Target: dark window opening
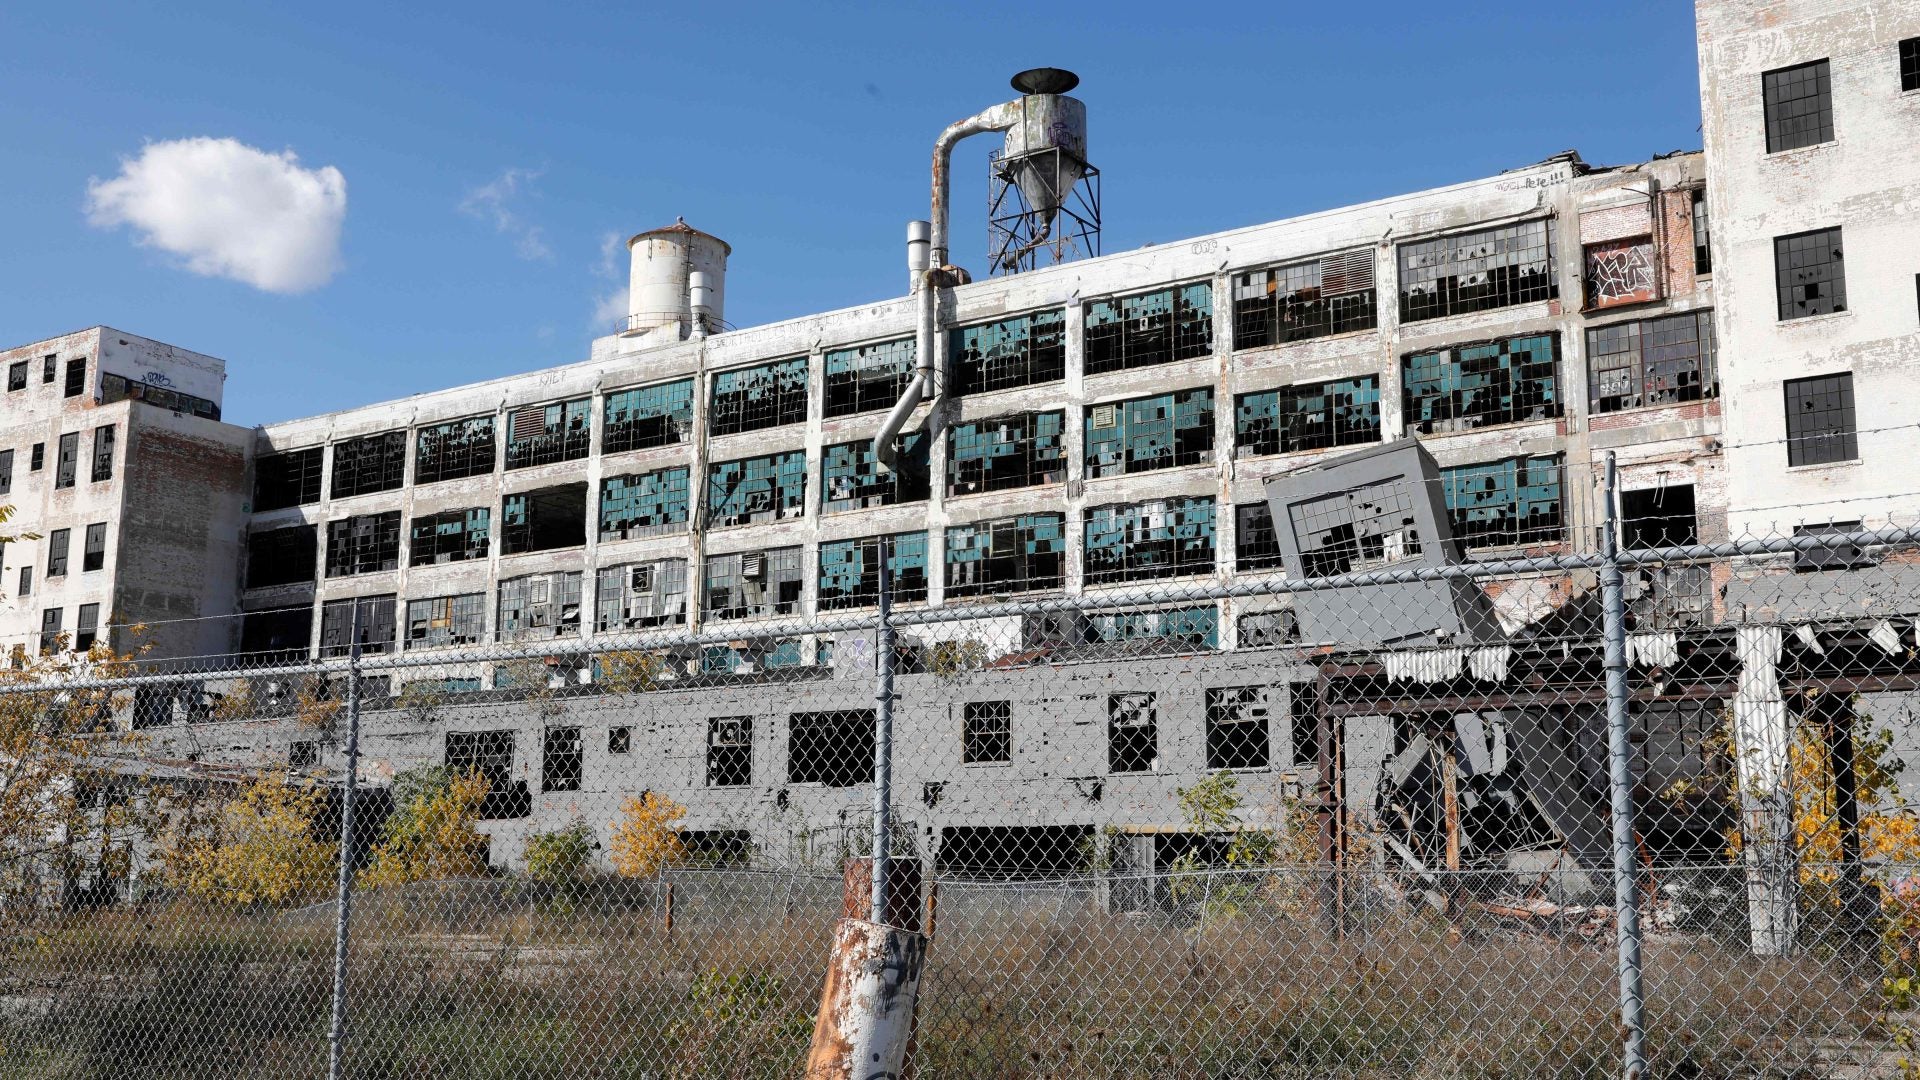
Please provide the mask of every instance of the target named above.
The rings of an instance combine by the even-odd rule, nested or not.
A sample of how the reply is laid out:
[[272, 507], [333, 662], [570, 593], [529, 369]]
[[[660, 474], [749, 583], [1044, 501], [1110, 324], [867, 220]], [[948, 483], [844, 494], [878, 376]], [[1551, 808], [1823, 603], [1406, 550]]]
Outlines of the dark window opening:
[[1155, 694], [1151, 692], [1111, 693], [1108, 698], [1108, 772], [1118, 774], [1158, 771], [1159, 761], [1157, 738], [1157, 708]]
[[875, 457], [871, 438], [828, 446], [823, 449], [822, 463], [823, 514], [920, 501], [930, 498], [928, 454], [930, 443], [923, 432], [912, 432], [902, 439], [894, 469], [881, 469]]
[[1832, 375], [1784, 381], [1788, 462], [1790, 467], [1856, 460], [1858, 455], [1853, 377], [1849, 371]]
[[896, 603], [924, 600], [927, 594], [926, 532], [913, 532], [820, 543], [819, 549], [818, 604], [822, 611], [874, 605], [878, 602], [881, 549], [885, 547], [892, 581], [892, 598]]
[[1794, 536], [1829, 536], [1833, 537], [1820, 545], [1796, 551], [1793, 568], [1796, 573], [1854, 569], [1877, 565], [1879, 560], [1862, 546], [1837, 537], [1862, 531], [1864, 522], [1858, 520], [1799, 525], [1794, 528]]
[[1088, 873], [1095, 844], [1094, 828], [1090, 825], [1047, 826], [963, 826], [942, 828], [935, 872], [943, 879], [1010, 881], [1043, 879]]
[[448, 733], [446, 737], [446, 765], [449, 771], [460, 776], [477, 774], [487, 782], [487, 792], [477, 812], [480, 819], [489, 820], [526, 817], [531, 811], [531, 800], [524, 781], [513, 781], [514, 732], [510, 730]]
[[43, 358], [42, 385], [54, 383], [58, 374], [58, 360], [57, 355], [49, 354]]
[[948, 495], [962, 495], [1061, 482], [1065, 476], [1063, 444], [1064, 412], [1025, 413], [958, 424], [949, 429], [947, 487]]
[[111, 373], [102, 373], [100, 403], [107, 404], [129, 399], [143, 402], [180, 414], [188, 414], [219, 421], [220, 407], [211, 400], [180, 392], [169, 387], [157, 386]]
[[36, 443], [31, 446], [30, 457], [30, 473], [39, 471], [44, 467], [45, 457], [45, 443]]
[[752, 776], [752, 716], [709, 717], [707, 737], [706, 782], [707, 787], [739, 787], [751, 785]]
[[33, 582], [33, 572], [34, 568], [30, 565], [20, 566], [18, 581], [18, 595], [24, 597], [32, 594]]
[[1268, 455], [1378, 442], [1381, 434], [1379, 376], [1371, 375], [1358, 378], [1300, 385], [1239, 395], [1236, 399], [1235, 424], [1235, 452], [1237, 457]]
[[1128, 297], [1093, 301], [1084, 305], [1083, 318], [1086, 374], [1098, 374], [1208, 356], [1213, 347], [1211, 283], [1200, 282]]
[[107, 536], [107, 523], [95, 523], [87, 525], [84, 536], [82, 573], [104, 570]]
[[693, 380], [683, 379], [675, 382], [609, 393], [605, 396], [604, 412], [603, 453], [611, 453], [678, 444], [686, 441], [691, 433], [693, 416]]
[[1058, 589], [1064, 581], [1065, 519], [1061, 513], [1041, 513], [974, 523], [949, 525], [945, 531], [945, 593], [948, 598], [1010, 595], [1029, 591]]
[[1212, 573], [1215, 567], [1214, 498], [1201, 496], [1088, 508], [1084, 513], [1086, 583], [1099, 584]]
[[73, 647], [74, 651], [83, 654], [89, 652], [96, 642], [98, 635], [98, 627], [100, 607], [98, 603], [82, 604], [78, 609], [75, 635]]
[[963, 704], [963, 764], [1006, 764], [1011, 762], [1011, 705], [1009, 701], [976, 701]]
[[241, 650], [258, 663], [288, 662], [306, 659], [311, 643], [313, 617], [311, 607], [300, 607], [247, 612], [243, 618]]
[[356, 610], [359, 643], [362, 654], [391, 652], [395, 639], [395, 617], [396, 597], [392, 594], [327, 600], [322, 606], [320, 654], [324, 657], [348, 655], [355, 640]]
[[579, 726], [548, 727], [544, 733], [542, 763], [542, 791], [547, 792], [578, 791], [582, 788], [584, 762], [582, 730]]
[[1899, 62], [1902, 92], [1920, 90], [1920, 37], [1902, 40], [1899, 44]]
[[827, 712], [794, 713], [788, 719], [788, 747], [787, 782], [793, 784], [817, 784], [828, 787], [852, 787], [870, 782], [874, 759], [875, 719], [872, 710], [839, 710]]
[[400, 511], [361, 515], [328, 522], [326, 577], [337, 577], [394, 570], [398, 567], [400, 539]]
[[57, 651], [61, 648], [63, 608], [47, 608], [43, 612], [42, 625], [39, 640], [39, 651], [43, 656]]
[[58, 439], [56, 473], [54, 487], [58, 489], [74, 487], [76, 480], [78, 460], [79, 432], [62, 434]]
[[484, 416], [447, 422], [419, 429], [416, 436], [415, 484], [421, 484], [493, 473], [495, 458], [495, 416]]
[[1622, 525], [1621, 546], [1628, 550], [1692, 545], [1698, 543], [1698, 530], [1695, 489], [1692, 484], [1667, 484], [1655, 488], [1621, 492], [1620, 497]]
[[0, 450], [0, 495], [10, 494], [13, 475], [13, 469], [15, 452], [11, 449]]
[[1088, 478], [1100, 478], [1211, 462], [1214, 440], [1214, 393], [1207, 387], [1088, 407], [1085, 420], [1086, 464]]
[[504, 580], [499, 583], [497, 633], [499, 641], [533, 640], [572, 636], [580, 632], [582, 571], [531, 575]]
[[797, 612], [802, 590], [802, 548], [791, 547], [766, 551], [710, 556], [706, 560], [703, 594], [705, 615], [718, 618], [751, 618], [790, 614]]
[[86, 389], [87, 360], [83, 357], [68, 360], [66, 367], [63, 397], [70, 398], [81, 396]]
[[632, 748], [632, 730], [630, 726], [621, 725], [608, 728], [608, 754], [613, 755], [625, 755], [630, 753]]
[[71, 529], [57, 529], [49, 533], [48, 560], [45, 578], [64, 576], [67, 572]]
[[411, 600], [407, 604], [407, 649], [476, 644], [484, 640], [486, 608], [484, 593], [467, 594]]
[[24, 360], [10, 364], [8, 374], [8, 392], [23, 390], [28, 386], [29, 362]]
[[1377, 296], [1374, 278], [1374, 251], [1366, 249], [1235, 275], [1234, 279], [1234, 345], [1235, 351], [1370, 329], [1377, 325]]
[[1591, 407], [1602, 414], [1647, 405], [1669, 405], [1716, 397], [1719, 391], [1711, 310], [1592, 328], [1587, 331]]
[[807, 414], [808, 362], [807, 357], [796, 357], [746, 368], [715, 373], [712, 378], [712, 398], [709, 404], [709, 434], [718, 436], [804, 422]]
[[335, 499], [399, 488], [403, 484], [406, 449], [406, 432], [394, 431], [334, 443], [330, 496]]
[[752, 864], [754, 853], [752, 834], [745, 830], [686, 830], [677, 834], [686, 864], [706, 868], [745, 867]]
[[916, 341], [908, 338], [892, 341], [830, 351], [825, 354], [825, 392], [824, 415], [829, 418], [888, 408], [896, 402], [911, 379], [916, 359]]
[[91, 482], [101, 482], [111, 479], [113, 474], [116, 428], [113, 424], [95, 428], [91, 469]]
[[1767, 72], [1762, 77], [1768, 154], [1831, 141], [1834, 137], [1829, 61], [1821, 60]]
[[505, 467], [509, 470], [555, 463], [587, 457], [591, 441], [591, 400], [582, 398], [569, 401], [513, 407], [508, 416], [508, 439]]
[[411, 519], [409, 542], [409, 566], [418, 566], [487, 558], [490, 538], [490, 508], [477, 507], [444, 511]]
[[1272, 648], [1299, 642], [1298, 618], [1289, 607], [1275, 610], [1241, 614], [1236, 621], [1237, 644], [1241, 648]]
[[584, 481], [505, 496], [503, 506], [501, 554], [507, 555], [586, 545], [587, 486]]
[[1442, 468], [1442, 484], [1454, 540], [1463, 547], [1548, 543], [1563, 539], [1562, 510], [1562, 459], [1557, 455], [1507, 459], [1489, 463]]
[[256, 460], [252, 511], [262, 512], [315, 503], [320, 501], [324, 447], [314, 447], [306, 449], [261, 457]]
[[682, 624], [686, 621], [688, 582], [687, 562], [675, 559], [600, 568], [598, 572], [596, 594], [596, 630], [600, 632]]
[[248, 538], [248, 558], [246, 570], [246, 587], [250, 589], [313, 582], [317, 551], [317, 527], [309, 525], [297, 525], [283, 528], [250, 532]]
[[645, 537], [685, 531], [689, 518], [689, 467], [679, 466], [646, 473], [612, 476], [603, 479], [599, 499], [599, 540], [604, 541]]
[[707, 527], [711, 528], [799, 518], [804, 515], [806, 498], [806, 455], [804, 449], [771, 455], [714, 463], [709, 466], [709, 488], [705, 513]]
[[1835, 227], [1775, 238], [1776, 282], [1778, 298], [1778, 317], [1782, 321], [1848, 310], [1840, 227]]
[[1061, 380], [1065, 378], [1065, 312], [1057, 309], [1009, 318], [993, 323], [955, 329], [950, 333], [950, 349], [955, 395], [978, 393]]
[[1236, 506], [1235, 571], [1243, 572], [1279, 569], [1283, 567], [1283, 556], [1273, 525], [1270, 505], [1264, 501]]
[[1407, 431], [1425, 434], [1464, 431], [1481, 427], [1558, 417], [1563, 412], [1558, 377], [1559, 335], [1554, 333], [1501, 339], [1490, 342], [1403, 356], [1403, 402]]
[[294, 741], [289, 745], [288, 758], [288, 770], [299, 772], [314, 769], [319, 765], [318, 742], [311, 740]]
[[1206, 693], [1206, 749], [1208, 769], [1264, 769], [1270, 765], [1270, 746], [1268, 688], [1261, 686], [1210, 688]]
[[1412, 322], [1558, 298], [1554, 245], [1555, 226], [1552, 219], [1541, 219], [1401, 245], [1398, 250], [1402, 322]]
[[1319, 720], [1319, 697], [1318, 684], [1313, 682], [1297, 682], [1288, 684], [1288, 699], [1290, 762], [1294, 767], [1315, 766], [1318, 761]]
[[1709, 205], [1704, 187], [1693, 190], [1691, 203], [1692, 211], [1691, 217], [1695, 270], [1696, 275], [1705, 275], [1712, 272], [1711, 248], [1710, 244], [1711, 230]]

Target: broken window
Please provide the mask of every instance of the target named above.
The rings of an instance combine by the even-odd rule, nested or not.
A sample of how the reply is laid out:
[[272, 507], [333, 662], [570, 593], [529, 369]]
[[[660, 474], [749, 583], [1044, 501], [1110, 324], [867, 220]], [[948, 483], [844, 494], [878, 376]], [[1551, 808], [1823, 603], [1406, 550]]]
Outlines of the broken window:
[[1063, 447], [1064, 411], [1022, 413], [952, 425], [950, 430], [947, 472], [948, 495], [961, 495], [1061, 482], [1066, 477]]
[[693, 416], [693, 380], [689, 378], [662, 384], [609, 393], [605, 396], [604, 413], [603, 453], [611, 453], [678, 444], [687, 440], [691, 431]]
[[595, 629], [601, 632], [683, 624], [686, 620], [688, 580], [686, 560], [670, 559], [600, 568], [597, 574]]
[[1692, 191], [1691, 208], [1691, 222], [1696, 276], [1712, 273], [1710, 240], [1710, 216], [1705, 188], [1697, 188]]
[[749, 716], [709, 717], [707, 738], [706, 783], [707, 787], [741, 787], [750, 785], [752, 774], [752, 738], [753, 718]]
[[400, 539], [400, 512], [396, 511], [354, 516], [328, 523], [327, 577], [337, 577], [397, 569]]
[[1399, 245], [1399, 266], [1401, 322], [1411, 322], [1558, 298], [1554, 248], [1555, 225], [1552, 219], [1541, 219]]
[[64, 576], [67, 572], [70, 540], [70, 529], [58, 529], [50, 531], [48, 545], [48, 563], [45, 577], [50, 579], [54, 577]]
[[544, 733], [542, 763], [542, 791], [547, 792], [578, 791], [582, 785], [584, 760], [582, 730], [577, 726], [547, 727]]
[[256, 662], [262, 664], [299, 661], [306, 658], [311, 644], [312, 626], [312, 609], [307, 606], [246, 612], [243, 619], [241, 650]]
[[625, 755], [631, 753], [632, 741], [632, 727], [625, 725], [619, 725], [608, 728], [608, 755]]
[[394, 431], [333, 443], [333, 460], [331, 478], [330, 497], [336, 499], [399, 488], [402, 484], [404, 473], [406, 432]]
[[1011, 761], [1011, 703], [1005, 700], [968, 702], [963, 704], [963, 764], [1005, 764]]
[[1783, 321], [1848, 310], [1840, 227], [1834, 227], [1776, 238], [1774, 242], [1779, 319]]
[[1421, 554], [1423, 539], [1416, 528], [1412, 492], [1402, 481], [1386, 481], [1295, 503], [1288, 506], [1291, 532], [1300, 550], [1304, 577], [1324, 577], [1384, 567]]
[[1690, 484], [1663, 484], [1657, 487], [1619, 493], [1622, 527], [1621, 546], [1628, 550], [1692, 545], [1698, 542], [1695, 488]]
[[1238, 395], [1235, 400], [1235, 457], [1260, 456], [1378, 442], [1380, 438], [1380, 392], [1377, 374], [1358, 378], [1299, 385]]
[[498, 640], [504, 642], [558, 638], [577, 635], [580, 623], [582, 571], [528, 575], [504, 580], [499, 583], [497, 631]]
[[[1096, 612], [1087, 614], [1085, 632], [1089, 643], [1129, 643], [1129, 655], [1136, 655], [1140, 652], [1212, 650], [1218, 647], [1218, 610], [1211, 603], [1199, 606], [1120, 612]], [[1142, 644], [1149, 646], [1142, 651], [1133, 647]]]
[[1823, 59], [1762, 73], [1767, 151], [1773, 153], [1831, 141], [1834, 137], [1829, 60]]
[[1236, 506], [1235, 557], [1235, 571], [1242, 572], [1279, 569], [1283, 566], [1282, 552], [1274, 530], [1270, 505], [1265, 500]]
[[358, 641], [362, 653], [384, 653], [392, 650], [395, 639], [395, 594], [326, 600], [322, 605], [320, 655], [326, 657], [348, 655], [353, 640], [357, 612]]
[[320, 501], [324, 447], [311, 448], [256, 458], [252, 511], [262, 512], [315, 503]]
[[950, 334], [949, 353], [952, 363], [953, 393], [957, 395], [984, 392], [1061, 380], [1065, 378], [1065, 322], [1062, 308], [1012, 317], [996, 322], [954, 329]]
[[1131, 400], [1090, 406], [1086, 410], [1085, 430], [1087, 475], [1093, 479], [1211, 462], [1214, 439], [1214, 394], [1210, 386]]
[[1899, 42], [1899, 72], [1902, 92], [1920, 90], [1920, 37], [1905, 39]]
[[1084, 513], [1086, 583], [1098, 584], [1212, 573], [1215, 565], [1214, 524], [1215, 499], [1205, 495], [1088, 508]]
[[838, 710], [827, 712], [793, 713], [788, 718], [788, 747], [787, 782], [793, 784], [817, 784], [828, 787], [850, 787], [870, 782], [874, 757], [875, 719], [872, 710]]
[[916, 356], [916, 342], [912, 337], [892, 341], [830, 351], [825, 354], [825, 391], [824, 416], [831, 418], [891, 407], [899, 398], [912, 377]]
[[1659, 298], [1655, 248], [1651, 234], [1583, 244], [1583, 264], [1584, 308], [1589, 311], [1650, 301]]
[[1275, 610], [1246, 613], [1237, 617], [1236, 624], [1237, 643], [1240, 648], [1270, 648], [1296, 643], [1299, 638], [1297, 617], [1290, 607]]
[[8, 392], [24, 390], [28, 386], [29, 362], [23, 360], [12, 363], [9, 367], [8, 376]]
[[18, 579], [18, 595], [24, 597], [32, 594], [33, 574], [33, 566], [29, 565], [20, 566], [20, 571]]
[[805, 514], [806, 456], [804, 449], [782, 453], [715, 463], [709, 465], [709, 490], [706, 502], [706, 526], [710, 528], [799, 518]]
[[293, 741], [289, 746], [288, 757], [288, 768], [292, 771], [303, 771], [316, 768], [319, 760], [318, 745], [314, 740]]
[[1152, 692], [1111, 693], [1108, 697], [1108, 771], [1117, 774], [1158, 771], [1158, 763], [1156, 695]]
[[587, 484], [583, 481], [504, 496], [501, 553], [507, 555], [563, 548], [584, 546], [586, 542]]
[[586, 457], [589, 453], [591, 437], [591, 401], [587, 397], [568, 401], [518, 406], [511, 409], [508, 418], [508, 439], [505, 468], [509, 470], [557, 463]]
[[442, 423], [419, 429], [416, 436], [415, 484], [421, 484], [493, 473], [495, 460], [495, 417], [490, 415]]
[[100, 482], [111, 479], [113, 471], [116, 430], [114, 424], [95, 428], [94, 434], [91, 473], [91, 482]]
[[1207, 769], [1211, 770], [1232, 769], [1263, 769], [1269, 766], [1270, 746], [1268, 688], [1263, 686], [1209, 688], [1206, 692], [1205, 708]]
[[485, 637], [485, 597], [483, 592], [460, 595], [408, 600], [407, 605], [407, 649], [479, 644]]
[[50, 354], [43, 357], [42, 384], [52, 384], [56, 379], [58, 367], [57, 355]]
[[78, 609], [73, 651], [80, 653], [85, 653], [91, 650], [97, 639], [100, 605], [96, 603], [82, 604]]
[[1855, 403], [1852, 373], [1843, 372], [1831, 375], [1783, 381], [1788, 458], [1789, 467], [1854, 460], [1858, 458]]
[[311, 525], [295, 525], [290, 527], [250, 532], [248, 538], [248, 556], [246, 570], [246, 587], [252, 589], [313, 582], [315, 575], [317, 528]]
[[220, 420], [220, 407], [210, 400], [183, 393], [171, 388], [153, 385], [110, 373], [102, 373], [100, 403], [107, 404], [130, 399], [140, 401], [179, 413], [189, 414], [215, 420]]
[[606, 477], [602, 482], [599, 506], [599, 539], [603, 541], [637, 538], [684, 531], [689, 517], [689, 467], [679, 466], [646, 473]]
[[1319, 694], [1317, 682], [1293, 682], [1288, 685], [1288, 698], [1290, 763], [1296, 767], [1316, 765], [1318, 758], [1319, 718]]
[[39, 652], [44, 655], [59, 651], [61, 645], [63, 612], [62, 608], [54, 607], [43, 610], [42, 625], [39, 640]]
[[1401, 362], [1404, 382], [1403, 404], [1407, 431], [1425, 434], [1463, 431], [1481, 427], [1558, 417], [1562, 410], [1557, 378], [1559, 336], [1554, 333], [1504, 338], [1489, 342], [1406, 355]]
[[879, 592], [879, 563], [882, 547], [886, 549], [891, 579], [892, 599], [897, 602], [925, 600], [927, 593], [926, 535], [925, 531], [824, 542], [819, 545], [818, 601], [821, 611], [877, 604]]
[[419, 566], [486, 558], [489, 550], [490, 524], [490, 510], [487, 506], [443, 511], [412, 519], [409, 544], [409, 566]]
[[676, 835], [686, 864], [703, 868], [748, 867], [753, 863], [754, 849], [750, 830], [683, 830]]
[[1464, 548], [1554, 542], [1564, 538], [1562, 523], [1562, 458], [1558, 455], [1513, 458], [1495, 462], [1442, 468], [1441, 478], [1453, 539]]
[[718, 436], [804, 422], [807, 414], [808, 362], [807, 357], [797, 357], [714, 374], [709, 412], [709, 435]]
[[966, 524], [949, 525], [945, 531], [945, 595], [950, 599], [975, 596], [1002, 596], [1061, 587], [1064, 579], [1065, 543], [1064, 514], [1040, 513]]
[[1794, 537], [1832, 535], [1831, 539], [1821, 545], [1795, 551], [1793, 567], [1795, 573], [1853, 569], [1878, 565], [1879, 559], [1866, 549], [1848, 540], [1839, 539], [1844, 535], [1858, 533], [1864, 528], [1861, 519], [1796, 525], [1793, 532]]
[[11, 449], [0, 450], [0, 495], [10, 494], [11, 488], [15, 452]]
[[1370, 329], [1378, 324], [1373, 250], [1363, 249], [1240, 274], [1234, 276], [1234, 345], [1235, 351]]
[[929, 441], [924, 432], [916, 431], [903, 436], [894, 469], [881, 469], [875, 457], [871, 438], [824, 447], [822, 457], [823, 514], [925, 500], [929, 498], [928, 453]]
[[107, 526], [104, 522], [87, 525], [84, 536], [82, 572], [103, 570], [107, 538]]
[[63, 397], [70, 398], [81, 396], [84, 392], [86, 387], [87, 361], [85, 357], [78, 357], [69, 360], [66, 364]]
[[802, 590], [802, 549], [797, 546], [763, 551], [707, 556], [704, 577], [704, 614], [718, 618], [752, 618], [796, 613]]
[[481, 820], [524, 817], [530, 812], [531, 802], [524, 783], [513, 780], [514, 732], [509, 729], [477, 732], [449, 732], [446, 737], [445, 763], [448, 770], [457, 776], [478, 775], [487, 782], [487, 793], [476, 812]]
[[1034, 825], [1030, 826], [960, 826], [943, 828], [934, 872], [943, 880], [979, 880], [1010, 881], [1059, 878], [1088, 872], [1095, 847], [1095, 833], [1092, 825]]
[[1094, 374], [1136, 368], [1204, 356], [1212, 352], [1212, 302], [1211, 283], [1200, 282], [1133, 296], [1093, 301], [1083, 305], [1085, 373]]
[[831, 662], [831, 650], [828, 642], [798, 637], [760, 637], [707, 646], [701, 653], [699, 661], [700, 673], [707, 676], [753, 675], [806, 665], [824, 666]]
[[1711, 310], [1590, 328], [1586, 333], [1590, 368], [1590, 397], [1594, 411], [1604, 413], [1643, 406], [1677, 404], [1719, 395]]
[[62, 434], [58, 439], [56, 474], [54, 486], [57, 489], [74, 487], [76, 481], [78, 458], [79, 432]]

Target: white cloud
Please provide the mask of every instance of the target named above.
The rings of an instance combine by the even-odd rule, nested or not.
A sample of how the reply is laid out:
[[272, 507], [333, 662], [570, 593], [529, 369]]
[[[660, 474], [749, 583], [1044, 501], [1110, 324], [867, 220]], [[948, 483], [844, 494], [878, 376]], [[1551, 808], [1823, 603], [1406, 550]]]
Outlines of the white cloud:
[[601, 256], [597, 271], [599, 276], [610, 279], [619, 278], [624, 267], [622, 257], [625, 253], [624, 237], [622, 233], [611, 231], [603, 233], [601, 240]]
[[525, 260], [551, 261], [554, 255], [546, 243], [543, 228], [525, 220], [512, 206], [522, 195], [531, 192], [532, 182], [538, 179], [544, 170], [534, 171], [508, 167], [496, 180], [467, 192], [458, 208], [461, 212], [477, 219], [492, 222], [498, 232], [513, 238], [518, 255]]
[[629, 289], [623, 285], [601, 296], [596, 302], [591, 330], [596, 337], [624, 330], [629, 314]]
[[339, 241], [346, 208], [346, 182], [337, 167], [302, 168], [294, 151], [267, 152], [228, 138], [201, 137], [149, 143], [136, 158], [123, 159], [120, 175], [107, 180], [89, 179], [87, 208], [90, 222], [100, 228], [133, 227], [140, 243], [181, 257], [186, 269], [201, 275], [229, 278], [272, 293], [300, 293], [325, 285], [341, 267]]

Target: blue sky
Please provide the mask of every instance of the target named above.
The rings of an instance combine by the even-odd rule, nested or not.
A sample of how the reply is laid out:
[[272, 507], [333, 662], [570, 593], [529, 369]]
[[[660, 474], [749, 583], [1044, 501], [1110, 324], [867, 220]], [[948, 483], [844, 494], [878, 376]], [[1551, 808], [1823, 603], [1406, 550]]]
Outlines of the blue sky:
[[[745, 326], [868, 301], [903, 292], [903, 223], [926, 214], [927, 154], [943, 125], [1010, 96], [1008, 75], [1037, 64], [1075, 69], [1090, 113], [1090, 157], [1103, 171], [1108, 252], [1474, 178], [1577, 147], [1591, 163], [1624, 162], [1701, 145], [1691, 6], [1678, 0], [1587, 5], [1402, 2], [1175, 7], [1156, 3], [819, 7], [792, 4], [510, 5], [479, 1], [435, 8], [379, 4], [7, 5], [0, 26], [0, 341], [11, 346], [101, 322], [227, 359], [227, 419], [244, 425], [293, 417], [584, 359], [606, 297], [624, 285], [624, 238], [679, 216], [732, 242], [727, 318]], [[966, 145], [956, 164], [955, 258], [981, 267], [986, 138]], [[204, 183], [263, 184], [260, 198], [208, 198], [206, 187], [169, 188], [181, 167]], [[306, 230], [246, 227], [298, 219]]]

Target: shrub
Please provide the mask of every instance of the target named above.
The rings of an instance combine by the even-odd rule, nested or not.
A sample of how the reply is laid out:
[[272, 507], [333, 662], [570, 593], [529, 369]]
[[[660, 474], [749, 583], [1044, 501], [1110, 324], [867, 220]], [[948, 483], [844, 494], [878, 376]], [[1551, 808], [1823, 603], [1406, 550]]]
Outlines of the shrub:
[[622, 803], [620, 820], [614, 823], [610, 847], [611, 859], [616, 872], [627, 877], [649, 877], [657, 874], [666, 867], [684, 861], [686, 851], [673, 824], [686, 816], [686, 808], [649, 790], [640, 797], [627, 797]]
[[221, 903], [276, 905], [324, 896], [334, 881], [338, 844], [318, 839], [318, 820], [326, 801], [322, 789], [293, 787], [280, 778], [263, 778], [248, 786], [238, 797], [226, 803], [213, 820], [211, 834], [181, 837], [162, 854], [163, 877], [189, 894]]
[[395, 809], [383, 825], [372, 863], [361, 875], [361, 884], [374, 887], [419, 881], [481, 876], [486, 873], [488, 840], [474, 828], [479, 808], [489, 789], [488, 780], [477, 772], [454, 774], [442, 766], [428, 766], [398, 774], [394, 786]]

